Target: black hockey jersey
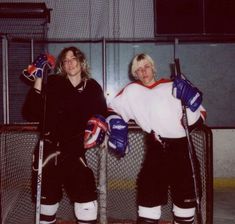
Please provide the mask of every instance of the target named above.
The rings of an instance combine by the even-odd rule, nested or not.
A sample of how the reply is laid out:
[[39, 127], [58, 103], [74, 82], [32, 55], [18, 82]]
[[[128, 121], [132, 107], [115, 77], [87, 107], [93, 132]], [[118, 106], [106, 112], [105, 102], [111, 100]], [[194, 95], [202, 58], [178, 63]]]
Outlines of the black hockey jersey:
[[45, 120], [44, 133], [50, 133], [50, 140], [64, 144], [65, 143], [70, 143], [77, 139], [83, 140], [84, 133], [88, 120], [95, 114], [106, 116], [107, 110], [106, 101], [101, 87], [95, 79], [90, 79], [83, 81], [75, 88], [68, 79], [59, 75], [52, 75], [48, 77], [48, 81], [44, 91], [45, 91], [45, 99], [43, 99], [42, 94], [38, 94], [35, 89], [31, 89], [27, 96], [23, 111], [27, 120], [32, 121], [39, 121], [41, 129], [44, 120]]

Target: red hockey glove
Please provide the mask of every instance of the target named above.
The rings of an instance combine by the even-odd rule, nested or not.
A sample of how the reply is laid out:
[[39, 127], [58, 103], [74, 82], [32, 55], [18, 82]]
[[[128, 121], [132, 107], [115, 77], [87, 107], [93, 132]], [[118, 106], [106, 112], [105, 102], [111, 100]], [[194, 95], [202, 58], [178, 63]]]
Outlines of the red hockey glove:
[[84, 148], [88, 149], [93, 147], [101, 145], [104, 141], [106, 132], [107, 132], [107, 125], [106, 121], [104, 117], [100, 115], [94, 115], [88, 122], [85, 132], [84, 139]]
[[26, 68], [28, 69], [24, 69], [22, 73], [25, 77], [31, 81], [35, 81], [36, 78], [42, 78], [44, 69], [47, 64], [50, 69], [53, 69], [55, 65], [55, 59], [53, 55], [45, 54], [41, 54], [34, 60], [35, 61]]

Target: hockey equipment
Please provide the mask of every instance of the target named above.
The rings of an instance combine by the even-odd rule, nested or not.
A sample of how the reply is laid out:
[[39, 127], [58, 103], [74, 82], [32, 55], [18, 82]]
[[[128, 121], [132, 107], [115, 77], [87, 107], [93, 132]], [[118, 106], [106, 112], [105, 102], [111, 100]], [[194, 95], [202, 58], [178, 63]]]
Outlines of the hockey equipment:
[[178, 206], [174, 205], [173, 204], [174, 221], [177, 223], [187, 224], [187, 223], [189, 224], [194, 223], [195, 208], [179, 208]]
[[108, 146], [111, 152], [121, 157], [125, 156], [128, 150], [127, 151], [128, 139], [128, 124], [118, 115], [110, 115], [106, 120], [108, 124]]
[[[196, 165], [196, 153], [193, 147], [193, 143], [189, 132], [188, 118], [187, 117], [186, 106], [182, 101], [182, 111], [183, 117], [182, 119], [184, 128], [185, 128], [186, 135], [188, 142], [189, 155], [191, 167], [192, 169], [194, 186], [196, 201], [196, 208], [197, 222], [198, 224], [202, 224], [203, 223], [201, 209], [200, 187], [199, 185], [198, 176], [199, 176], [197, 172], [198, 172]], [[179, 59], [175, 59], [175, 67], [177, 76], [180, 76], [181, 74], [180, 64]]]
[[194, 222], [194, 216], [188, 217], [179, 217], [174, 215], [173, 218], [174, 216], [174, 223], [181, 224], [193, 224]]
[[161, 206], [150, 207], [138, 206], [138, 213], [139, 217], [143, 217], [153, 220], [159, 220], [161, 216]]
[[41, 202], [41, 194], [42, 178], [42, 171], [43, 157], [44, 141], [41, 139], [40, 138], [39, 145], [39, 150], [38, 157], [39, 155], [38, 164], [38, 168], [37, 183], [37, 187], [36, 204], [36, 211], [35, 224], [39, 224], [40, 222], [40, 218]]
[[78, 223], [96, 223], [98, 207], [97, 201], [93, 201], [81, 203], [75, 202], [74, 206], [75, 214], [76, 218], [78, 219]]
[[57, 203], [55, 204], [49, 205], [41, 204], [40, 219], [41, 223], [55, 223], [56, 221], [56, 213], [58, 209], [59, 205], [59, 203]]
[[[43, 118], [42, 127], [40, 135], [39, 145], [38, 160], [37, 183], [36, 207], [36, 209], [35, 224], [39, 224], [40, 222], [41, 197], [42, 179], [43, 156], [44, 149], [44, 145], [45, 141], [44, 141], [46, 114], [46, 98], [45, 89], [43, 86], [42, 97], [44, 102], [43, 109]], [[47, 77], [48, 73], [55, 65], [55, 59], [52, 55], [44, 54], [37, 57], [37, 58], [33, 63], [33, 64], [23, 71], [23, 75], [31, 81], [35, 81], [36, 77], [41, 77], [44, 75], [43, 81], [44, 87], [45, 85], [45, 81]]]
[[48, 66], [48, 69], [53, 69], [55, 65], [55, 60], [54, 56], [47, 54], [40, 54], [35, 60], [34, 62], [27, 67], [27, 69], [24, 69], [22, 73], [25, 77], [31, 81], [35, 81], [36, 78], [42, 78], [43, 76], [43, 72], [46, 66]]
[[137, 224], [158, 224], [159, 222], [159, 220], [156, 220], [143, 217], [138, 217], [137, 222]]
[[107, 132], [107, 124], [105, 118], [101, 115], [94, 115], [88, 122], [87, 126], [85, 130], [84, 141], [84, 148], [88, 149], [93, 147], [101, 145], [104, 141], [106, 132]]
[[201, 104], [202, 100], [202, 92], [197, 89], [193, 84], [182, 75], [179, 76], [177, 75], [174, 80], [173, 83], [173, 96], [181, 100], [182, 104], [188, 108], [190, 108], [191, 111], [196, 111]]
[[[43, 157], [42, 168], [46, 166], [49, 162], [54, 162], [56, 166], [57, 160], [59, 158], [57, 158], [61, 153], [60, 151], [56, 151], [46, 156], [45, 159]], [[38, 160], [37, 156], [38, 156], [37, 154], [33, 156], [33, 169], [34, 171], [38, 171]]]

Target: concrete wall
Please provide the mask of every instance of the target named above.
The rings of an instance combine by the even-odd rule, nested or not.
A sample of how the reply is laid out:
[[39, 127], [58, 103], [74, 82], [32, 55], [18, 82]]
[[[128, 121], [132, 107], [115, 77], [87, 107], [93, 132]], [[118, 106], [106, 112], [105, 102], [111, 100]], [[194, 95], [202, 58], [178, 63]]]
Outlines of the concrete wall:
[[213, 153], [214, 173], [214, 177], [217, 178], [226, 178], [224, 177], [231, 178], [235, 178], [235, 130], [233, 129], [214, 129], [212, 130], [213, 134]]

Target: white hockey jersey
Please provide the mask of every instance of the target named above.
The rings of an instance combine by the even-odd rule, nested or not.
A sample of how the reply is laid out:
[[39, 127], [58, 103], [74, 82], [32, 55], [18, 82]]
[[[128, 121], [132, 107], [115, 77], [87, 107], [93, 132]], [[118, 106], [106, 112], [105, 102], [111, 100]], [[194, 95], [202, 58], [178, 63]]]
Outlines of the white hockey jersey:
[[[109, 109], [112, 110], [122, 116], [123, 119], [127, 122], [132, 119], [145, 131], [149, 133], [154, 130], [157, 138], [160, 136], [164, 138], [178, 138], [185, 137], [186, 134], [181, 122], [182, 116], [182, 112], [181, 101], [172, 95], [172, 86], [173, 82], [170, 80], [162, 79], [157, 81], [151, 86], [145, 86], [138, 82], [134, 82], [129, 84], [125, 87], [122, 90], [108, 105]], [[201, 117], [205, 120], [206, 110], [201, 106], [194, 112], [187, 108], [188, 125], [192, 125]]]

